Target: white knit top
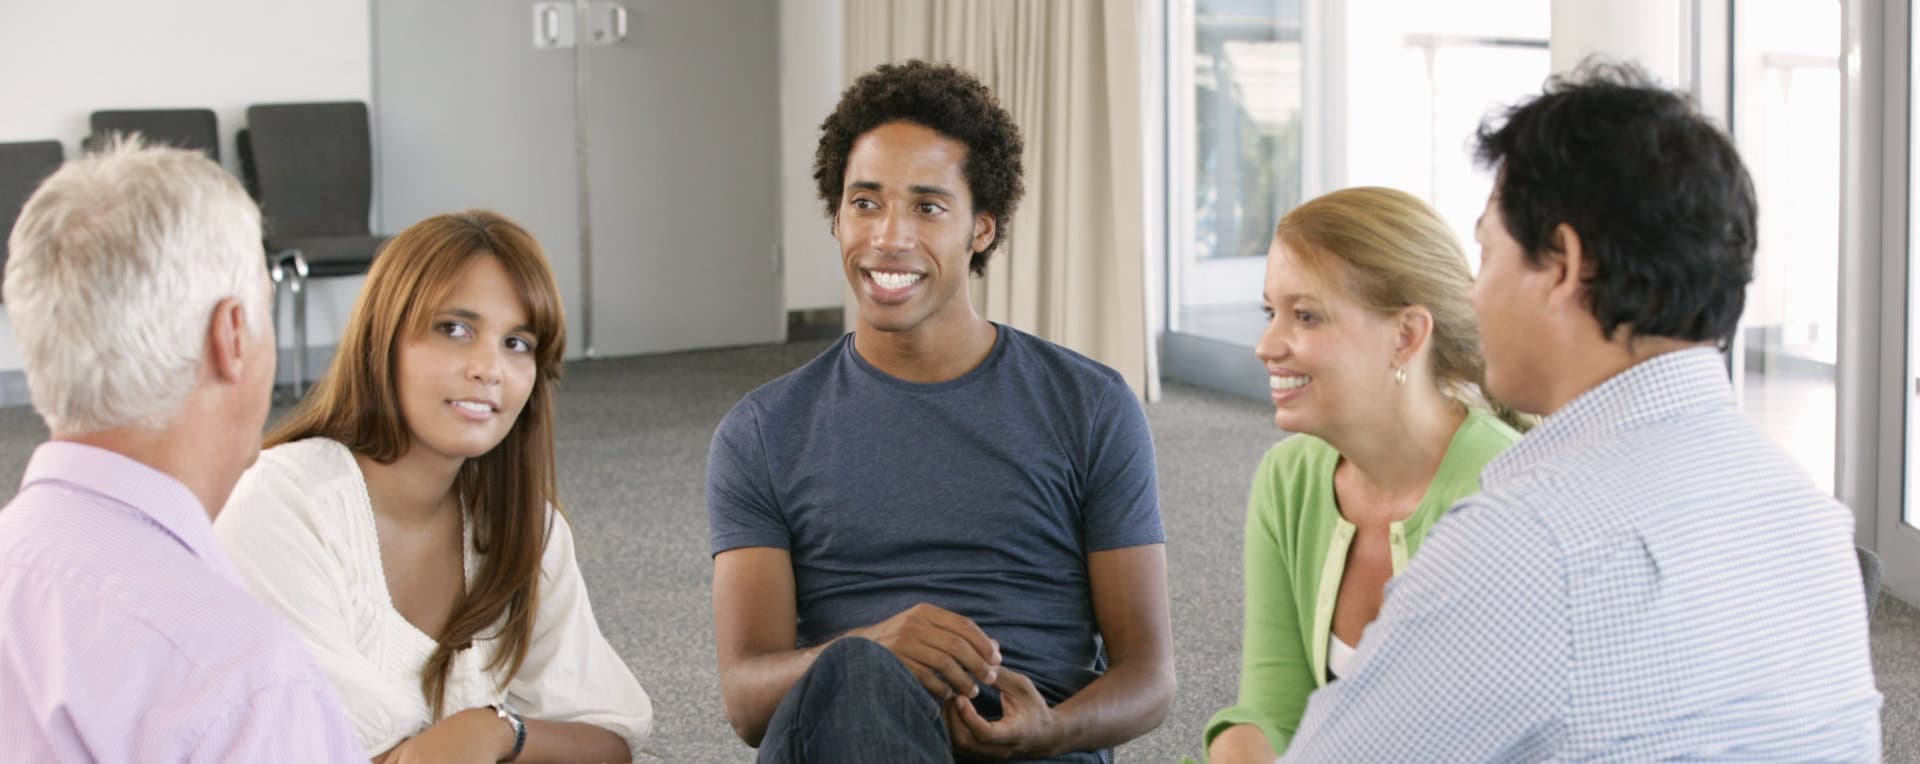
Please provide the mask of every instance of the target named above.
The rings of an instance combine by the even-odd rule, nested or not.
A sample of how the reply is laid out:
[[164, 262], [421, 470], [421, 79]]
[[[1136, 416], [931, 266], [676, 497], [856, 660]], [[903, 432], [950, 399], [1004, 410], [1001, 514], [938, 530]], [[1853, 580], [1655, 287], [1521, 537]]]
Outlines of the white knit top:
[[[369, 756], [378, 755], [433, 723], [419, 675], [437, 643], [393, 608], [381, 560], [373, 512], [363, 476], [349, 449], [336, 441], [315, 437], [262, 451], [257, 463], [244, 474], [215, 523], [216, 532], [254, 593], [288, 620], [332, 680]], [[446, 683], [445, 713], [500, 703], [529, 719], [590, 723], [622, 736], [636, 757], [653, 724], [650, 699], [598, 629], [577, 563], [569, 523], [550, 507], [551, 531], [541, 564], [540, 596], [528, 654], [516, 678], [501, 691], [498, 675], [484, 669], [501, 645], [498, 639], [476, 639], [472, 647], [456, 654]], [[464, 518], [464, 568], [470, 585], [479, 567], [471, 526]]]
[[1346, 674], [1350, 663], [1358, 649], [1347, 643], [1339, 637], [1329, 633], [1328, 671], [1331, 677], [1337, 678]]

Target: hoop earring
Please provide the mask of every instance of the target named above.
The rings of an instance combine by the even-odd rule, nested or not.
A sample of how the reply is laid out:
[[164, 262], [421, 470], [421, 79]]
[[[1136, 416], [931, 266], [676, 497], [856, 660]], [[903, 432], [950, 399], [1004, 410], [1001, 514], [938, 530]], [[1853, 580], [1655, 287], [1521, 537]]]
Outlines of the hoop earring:
[[1395, 382], [1398, 384], [1404, 385], [1407, 379], [1407, 375], [1404, 367], [1396, 367], [1393, 376]]

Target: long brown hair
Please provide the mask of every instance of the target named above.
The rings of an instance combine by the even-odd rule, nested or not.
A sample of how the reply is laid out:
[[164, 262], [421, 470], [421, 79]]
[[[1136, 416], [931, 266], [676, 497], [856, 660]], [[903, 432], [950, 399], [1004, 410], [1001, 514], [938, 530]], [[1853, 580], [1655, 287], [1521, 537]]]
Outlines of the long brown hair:
[[268, 447], [310, 437], [328, 437], [381, 464], [390, 464], [407, 452], [413, 438], [401, 414], [396, 369], [401, 341], [424, 335], [463, 271], [475, 257], [496, 256], [516, 287], [535, 336], [536, 375], [528, 401], [503, 441], [484, 455], [464, 461], [452, 486], [473, 518], [476, 551], [484, 558], [471, 587], [456, 605], [422, 671], [422, 687], [435, 719], [442, 715], [448, 670], [455, 654], [505, 617], [499, 636], [504, 645], [488, 665], [489, 672], [505, 668], [502, 687], [518, 672], [528, 652], [539, 595], [538, 578], [548, 530], [547, 505], [557, 505], [551, 393], [560, 376], [565, 337], [564, 312], [557, 286], [540, 246], [524, 228], [498, 214], [477, 210], [431, 217], [406, 229], [385, 245], [368, 275], [331, 366], [302, 401], [265, 439]]
[[1453, 231], [1430, 205], [1406, 192], [1382, 187], [1353, 187], [1324, 194], [1289, 211], [1277, 226], [1276, 237], [1328, 282], [1338, 285], [1369, 309], [1387, 316], [1412, 305], [1424, 306], [1433, 317], [1431, 370], [1445, 393], [1465, 405], [1481, 405], [1522, 433], [1536, 421], [1484, 395], [1485, 369], [1478, 323], [1466, 297], [1474, 281], [1464, 251]]

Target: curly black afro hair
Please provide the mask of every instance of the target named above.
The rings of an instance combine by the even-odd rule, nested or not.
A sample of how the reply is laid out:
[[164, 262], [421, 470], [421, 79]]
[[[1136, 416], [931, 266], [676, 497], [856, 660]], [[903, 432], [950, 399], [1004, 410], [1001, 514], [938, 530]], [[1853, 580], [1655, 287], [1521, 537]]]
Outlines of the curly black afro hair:
[[857, 79], [843, 94], [835, 111], [824, 120], [814, 165], [814, 176], [829, 219], [837, 214], [842, 200], [847, 160], [857, 138], [888, 122], [905, 121], [927, 127], [968, 147], [964, 172], [975, 212], [990, 214], [996, 222], [994, 239], [972, 256], [968, 267], [976, 275], [982, 274], [989, 256], [1008, 235], [1010, 217], [1024, 192], [1021, 160], [1023, 142], [1017, 125], [985, 85], [972, 75], [948, 65], [913, 60], [903, 64], [884, 64]]

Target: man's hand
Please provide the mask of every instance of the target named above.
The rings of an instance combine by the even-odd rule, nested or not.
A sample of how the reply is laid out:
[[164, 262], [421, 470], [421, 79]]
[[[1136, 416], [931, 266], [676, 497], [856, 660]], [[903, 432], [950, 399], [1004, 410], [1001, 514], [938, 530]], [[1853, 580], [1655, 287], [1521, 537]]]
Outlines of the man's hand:
[[967, 699], [956, 697], [943, 704], [942, 709], [953, 745], [961, 751], [995, 760], [1018, 758], [1041, 758], [1053, 755], [1054, 721], [1052, 710], [1028, 677], [1002, 667], [996, 680], [989, 682], [1001, 692], [1002, 717], [995, 721], [985, 720]]
[[489, 764], [497, 761], [511, 751], [514, 740], [512, 728], [489, 708], [471, 708], [442, 719], [417, 735], [406, 739], [375, 759], [386, 764], [417, 764], [451, 762], [458, 764]]
[[876, 625], [850, 631], [849, 635], [867, 638], [885, 647], [903, 662], [935, 699], [944, 701], [957, 696], [971, 697], [978, 694], [978, 682], [994, 683], [1001, 669], [1001, 656], [998, 645], [968, 618], [922, 602]]

